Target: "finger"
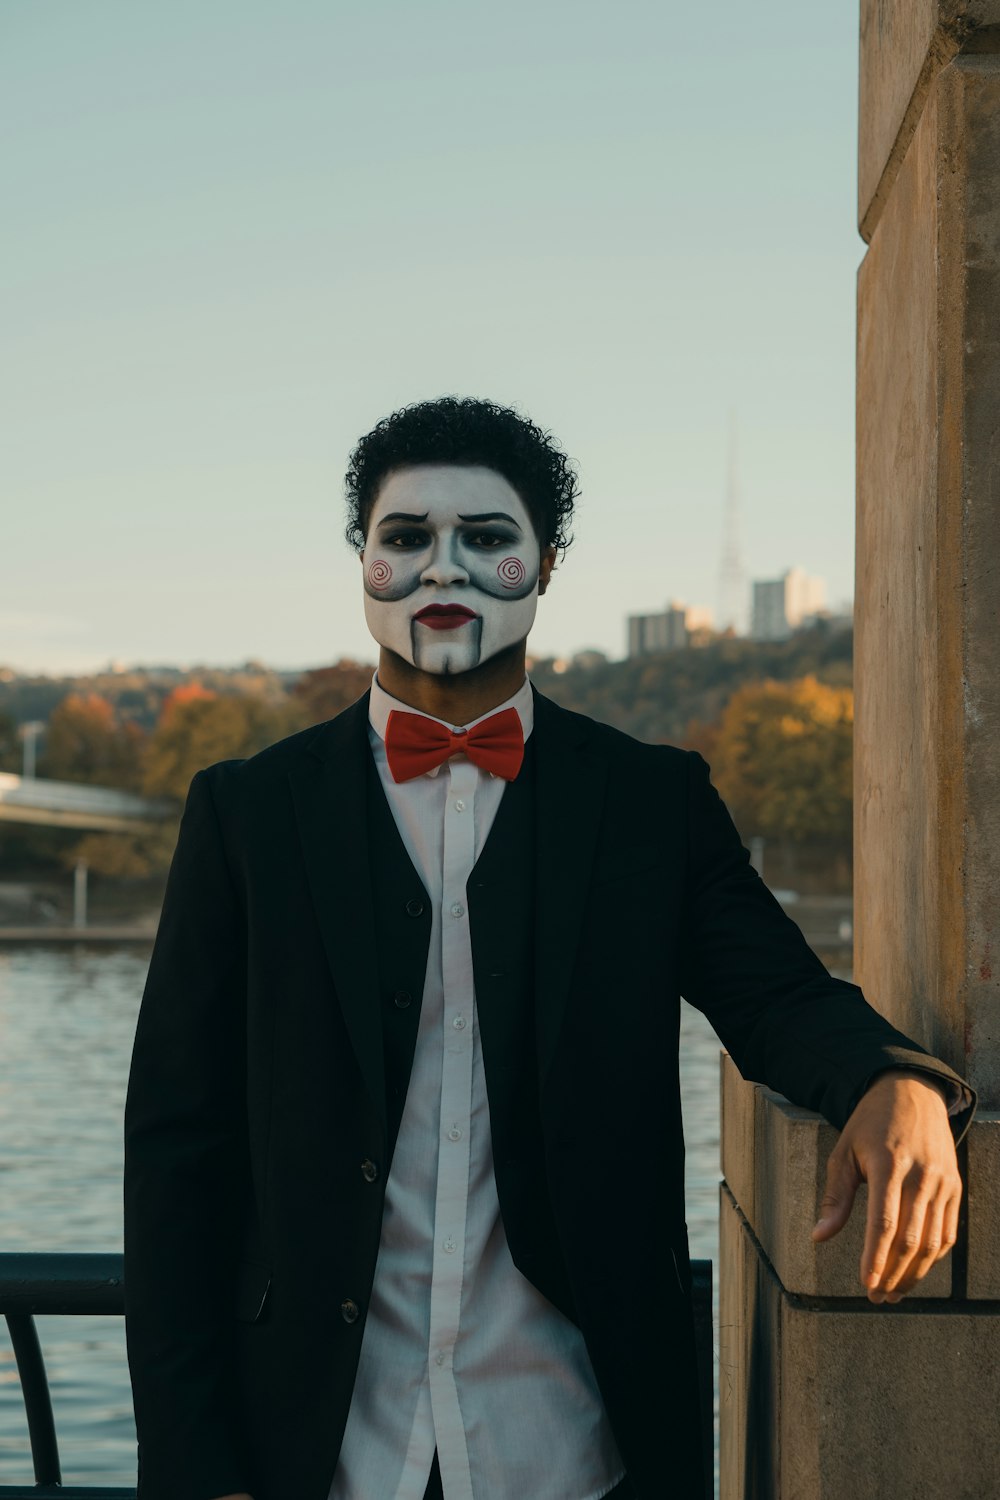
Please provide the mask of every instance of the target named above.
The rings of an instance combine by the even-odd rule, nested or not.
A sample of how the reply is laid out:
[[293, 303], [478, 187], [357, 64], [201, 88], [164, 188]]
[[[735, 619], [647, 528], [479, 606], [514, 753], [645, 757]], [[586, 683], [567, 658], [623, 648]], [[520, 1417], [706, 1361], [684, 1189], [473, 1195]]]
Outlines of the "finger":
[[942, 1187], [927, 1204], [920, 1241], [909, 1263], [898, 1277], [891, 1291], [901, 1296], [907, 1294], [937, 1261], [941, 1248], [944, 1230], [944, 1221], [948, 1198]]
[[948, 1254], [957, 1241], [959, 1216], [962, 1192], [961, 1184], [958, 1190], [949, 1197], [946, 1204], [943, 1226], [942, 1244], [939, 1253], [939, 1259]]
[[878, 1287], [896, 1231], [899, 1216], [902, 1181], [900, 1174], [885, 1170], [874, 1174], [869, 1182], [865, 1240], [860, 1263], [860, 1276], [863, 1285], [870, 1289]]
[[895, 1292], [922, 1248], [928, 1209], [941, 1186], [940, 1178], [912, 1174], [904, 1181], [897, 1228], [878, 1286], [885, 1293]]
[[840, 1231], [850, 1215], [861, 1178], [853, 1159], [845, 1154], [839, 1154], [835, 1148], [828, 1161], [824, 1193], [820, 1202], [819, 1217], [812, 1231], [812, 1239], [816, 1242], [828, 1239]]

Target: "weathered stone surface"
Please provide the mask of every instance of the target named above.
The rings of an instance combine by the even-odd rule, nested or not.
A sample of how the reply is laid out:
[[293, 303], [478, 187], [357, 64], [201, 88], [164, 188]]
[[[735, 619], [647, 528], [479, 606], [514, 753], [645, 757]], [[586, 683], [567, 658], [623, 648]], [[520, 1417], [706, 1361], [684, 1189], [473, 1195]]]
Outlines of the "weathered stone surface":
[[965, 46], [993, 45], [993, 38], [983, 38], [983, 28], [1000, 26], [1000, 0], [862, 0], [860, 11], [859, 150], [859, 223], [866, 238], [873, 232], [938, 71]]
[[[962, 1004], [967, 1073], [981, 1092], [984, 1108], [1000, 1109], [1000, 694], [1000, 425], [1000, 172], [1000, 57], [965, 58], [951, 68], [942, 96], [940, 277], [942, 289], [942, 340], [948, 328], [942, 410], [942, 497], [949, 507], [950, 533], [947, 544], [957, 561], [950, 582], [960, 617], [950, 669], [961, 681], [961, 704], [954, 707], [961, 729], [944, 748], [951, 766], [956, 752], [961, 758], [965, 784], [962, 865], [954, 872], [963, 883], [965, 928]], [[953, 147], [958, 143], [961, 166], [954, 170]]]
[[[780, 1347], [780, 1300], [771, 1293], [767, 1264], [754, 1250], [743, 1219], [724, 1183], [720, 1185], [719, 1348], [720, 1500], [766, 1499], [778, 1492], [768, 1487], [767, 1477], [778, 1473], [778, 1431]], [[754, 1488], [754, 1475], [761, 1474], [761, 1485]]]
[[885, 1305], [846, 1310], [836, 1304], [804, 1306], [782, 1288], [724, 1183], [721, 1190], [720, 1405], [722, 1417], [720, 1456], [721, 1500], [942, 1500], [982, 1500], [1000, 1494], [1000, 1447], [995, 1440], [996, 1413], [1000, 1406], [1000, 1317], [958, 1309], [945, 1315]]
[[968, 1137], [968, 1206], [967, 1295], [970, 1299], [1000, 1299], [1000, 1112], [978, 1112]]
[[724, 1164], [745, 1215], [722, 1183], [720, 1378], [722, 1500], [983, 1500], [1000, 1495], [1000, 1312], [1000, 669], [1000, 0], [862, 0], [860, 210], [870, 246], [859, 279], [855, 798], [855, 974], [871, 1000], [903, 1030], [969, 1077], [980, 1093], [981, 1114], [968, 1133], [968, 1234], [935, 1276], [950, 1267], [961, 1298], [872, 1305], [858, 1294], [855, 1265], [861, 1240], [812, 1250], [809, 1233], [834, 1132], [779, 1098], [724, 1072]]
[[1000, 1107], [1000, 908], [994, 896], [1000, 885], [1000, 678], [995, 662], [1000, 593], [998, 518], [1000, 368], [1000, 58], [979, 54], [959, 57], [938, 75], [863, 264], [859, 285], [859, 324], [855, 819], [856, 975], [868, 995], [900, 1027], [972, 1080], [986, 1108]]
[[[811, 1297], [856, 1298], [866, 1295], [859, 1276], [867, 1209], [867, 1188], [861, 1185], [848, 1224], [831, 1240], [818, 1244], [810, 1239], [825, 1185], [827, 1162], [839, 1132], [819, 1115], [797, 1106], [762, 1086], [744, 1081], [727, 1053], [722, 1056], [722, 1167], [726, 1182], [783, 1286], [791, 1293]], [[951, 1293], [952, 1265], [950, 1257], [936, 1264], [920, 1283], [920, 1298], [947, 1298]]]
[[744, 1081], [730, 1055], [723, 1050], [720, 1054], [720, 1120], [721, 1170], [732, 1194], [750, 1220], [754, 1218], [756, 1155], [756, 1086]]

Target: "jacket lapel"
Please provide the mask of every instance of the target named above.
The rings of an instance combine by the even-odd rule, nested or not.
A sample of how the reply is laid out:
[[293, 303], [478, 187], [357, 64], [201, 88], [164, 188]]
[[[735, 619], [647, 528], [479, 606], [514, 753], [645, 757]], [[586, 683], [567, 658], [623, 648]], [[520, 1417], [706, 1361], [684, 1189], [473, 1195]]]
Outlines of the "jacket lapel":
[[302, 766], [290, 775], [300, 841], [315, 912], [340, 1005], [359, 1067], [384, 1129], [386, 1120], [384, 1070], [367, 829], [367, 793], [366, 770], [369, 691], [356, 702], [320, 728], [308, 745]]
[[533, 689], [536, 769], [536, 821], [535, 825], [536, 903], [535, 1000], [540, 1079], [543, 1086], [554, 1055], [565, 1012], [591, 876], [607, 781], [607, 761], [597, 748], [585, 723]]
[[[300, 841], [316, 915], [344, 1019], [361, 1072], [384, 1127], [386, 1116], [384, 1070], [367, 831], [366, 759], [369, 692], [315, 733], [301, 767], [290, 774]], [[535, 860], [536, 864], [535, 1004], [540, 1077], [543, 1085], [554, 1055], [565, 1012], [594, 859], [607, 778], [607, 761], [593, 744], [587, 724], [533, 689], [536, 772]]]

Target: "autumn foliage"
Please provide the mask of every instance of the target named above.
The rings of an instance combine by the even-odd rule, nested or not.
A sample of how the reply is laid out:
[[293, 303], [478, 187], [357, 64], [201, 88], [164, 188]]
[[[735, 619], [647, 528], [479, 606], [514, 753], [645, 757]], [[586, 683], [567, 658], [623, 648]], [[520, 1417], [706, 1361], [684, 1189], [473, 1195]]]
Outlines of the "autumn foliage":
[[318, 723], [333, 717], [359, 698], [371, 685], [373, 668], [369, 665], [358, 663], [349, 659], [342, 659], [332, 666], [306, 671], [294, 686], [292, 695], [300, 706], [306, 723]]
[[141, 729], [133, 723], [119, 722], [112, 704], [96, 693], [71, 693], [65, 697], [53, 711], [48, 722], [41, 774], [52, 779], [137, 789], [141, 780], [141, 755], [145, 737]]
[[732, 695], [718, 723], [695, 747], [703, 750], [712, 765], [713, 779], [744, 837], [756, 836], [798, 844], [814, 842], [849, 845], [851, 839], [853, 704], [852, 689], [824, 685], [811, 675], [792, 682], [768, 681], [745, 685]]
[[[853, 694], [842, 678], [850, 663], [804, 661], [840, 645], [820, 638], [799, 643], [799, 675], [746, 681], [753, 664], [752, 642], [722, 642], [718, 646], [552, 675], [544, 661], [532, 667], [532, 682], [560, 702], [651, 741], [681, 743], [702, 753], [745, 841], [763, 836], [771, 851], [821, 847], [848, 861], [851, 838]], [[194, 773], [216, 761], [247, 758], [285, 736], [335, 716], [364, 693], [371, 683], [372, 666], [345, 659], [285, 683], [263, 675], [230, 688], [192, 680], [170, 687], [144, 729], [128, 717], [128, 709], [91, 690], [71, 692], [51, 711], [39, 773], [48, 777], [130, 789], [174, 801], [179, 812]], [[133, 875], [165, 869], [176, 835], [176, 820], [135, 835], [91, 834], [72, 851], [108, 874]], [[788, 670], [788, 645], [760, 658], [756, 669]], [[675, 726], [686, 707], [687, 733]], [[820, 671], [832, 675], [837, 686], [819, 679]]]
[[165, 703], [164, 711], [145, 751], [143, 769], [143, 788], [147, 794], [183, 799], [196, 771], [221, 760], [247, 758], [303, 726], [302, 716], [293, 702], [270, 703], [262, 698], [235, 694], [218, 695], [203, 692], [180, 699], [177, 692]]
[[197, 681], [193, 680], [179, 685], [170, 692], [164, 700], [160, 713], [158, 727], [162, 728], [168, 725], [175, 711], [192, 702], [202, 702], [216, 699], [218, 694]]

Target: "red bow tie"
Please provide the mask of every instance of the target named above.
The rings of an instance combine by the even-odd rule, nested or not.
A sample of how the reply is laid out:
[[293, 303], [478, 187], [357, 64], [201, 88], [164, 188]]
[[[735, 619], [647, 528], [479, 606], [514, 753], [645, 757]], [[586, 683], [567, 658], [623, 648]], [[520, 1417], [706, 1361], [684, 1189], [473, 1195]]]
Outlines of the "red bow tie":
[[466, 730], [453, 731], [435, 720], [418, 714], [393, 710], [389, 712], [385, 734], [386, 753], [391, 774], [396, 783], [411, 779], [441, 764], [457, 751], [463, 751], [474, 764], [507, 780], [515, 779], [520, 769], [524, 753], [524, 740], [520, 717], [516, 709], [510, 707], [492, 715]]

